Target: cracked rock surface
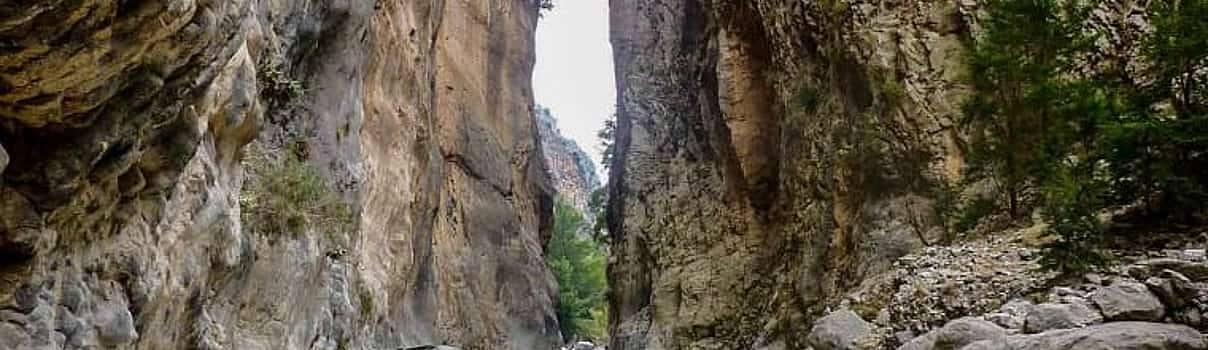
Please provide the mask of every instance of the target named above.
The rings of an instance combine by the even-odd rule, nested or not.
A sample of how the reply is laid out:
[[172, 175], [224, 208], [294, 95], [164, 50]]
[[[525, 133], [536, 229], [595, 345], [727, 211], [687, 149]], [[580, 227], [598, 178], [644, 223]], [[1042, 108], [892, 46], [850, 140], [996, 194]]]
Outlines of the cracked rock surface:
[[[540, 349], [561, 343], [553, 307], [554, 281], [542, 259], [552, 203], [536, 133], [531, 86], [537, 5], [528, 0], [440, 1], [151, 0], [147, 1], [29, 0], [0, 2], [0, 349], [390, 349], [429, 344], [449, 344], [465, 349]], [[274, 231], [244, 220], [250, 185], [266, 181], [248, 165], [260, 157], [279, 162], [294, 157], [349, 209], [351, 228], [304, 226]]]

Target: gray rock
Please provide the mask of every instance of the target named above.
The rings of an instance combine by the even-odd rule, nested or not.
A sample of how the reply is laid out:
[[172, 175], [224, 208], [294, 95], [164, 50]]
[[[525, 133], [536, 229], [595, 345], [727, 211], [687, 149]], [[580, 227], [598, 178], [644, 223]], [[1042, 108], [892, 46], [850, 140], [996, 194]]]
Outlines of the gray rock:
[[1016, 299], [1008, 302], [1000, 308], [1001, 312], [1014, 316], [1022, 317], [1026, 316], [1034, 306], [1036, 305], [1029, 301], [1021, 299]]
[[1008, 334], [1006, 330], [994, 324], [979, 318], [967, 317], [953, 321], [936, 331], [935, 343], [934, 349], [939, 350], [954, 350], [959, 349], [967, 345], [978, 341], [995, 339], [1004, 337]]
[[1159, 273], [1163, 270], [1170, 270], [1178, 272], [1196, 282], [1208, 280], [1208, 263], [1200, 262], [1194, 262], [1181, 259], [1169, 258], [1159, 258], [1139, 262], [1126, 268], [1126, 272], [1131, 276], [1139, 280], [1144, 280]]
[[1008, 302], [1000, 308], [1000, 312], [987, 314], [984, 318], [989, 321], [1001, 327], [1009, 329], [1020, 329], [1024, 327], [1025, 317], [1035, 305], [1029, 301], [1021, 299], [1016, 299]]
[[1161, 272], [1159, 276], [1151, 277], [1144, 282], [1161, 300], [1168, 307], [1174, 309], [1182, 308], [1192, 301], [1197, 295], [1198, 291], [1191, 280], [1182, 274], [1172, 270], [1166, 269]]
[[1197, 261], [1202, 261], [1208, 258], [1208, 252], [1204, 249], [1187, 249], [1180, 252], [1179, 256], [1184, 259], [1188, 260]]
[[1186, 308], [1173, 313], [1172, 317], [1175, 322], [1194, 327], [1201, 330], [1204, 330], [1206, 325], [1204, 322], [1202, 313], [1197, 308], [1191, 307], [1193, 308]]
[[960, 349], [967, 345], [978, 341], [1002, 338], [1009, 334], [1006, 330], [990, 322], [974, 317], [966, 317], [953, 321], [938, 329], [916, 338], [898, 348], [898, 350], [951, 350]]
[[115, 308], [113, 309], [105, 309], [98, 313], [96, 323], [97, 333], [102, 344], [110, 346], [125, 345], [131, 343], [138, 338], [138, 334], [134, 326], [132, 314], [125, 308]]
[[1009, 329], [1020, 329], [1024, 327], [1024, 319], [1007, 313], [1003, 313], [993, 313], [985, 315], [984, 319], [1001, 327]]
[[897, 348], [897, 350], [927, 350], [934, 349], [936, 340], [938, 334], [935, 332], [931, 332], [918, 337], [917, 337]]
[[1081, 297], [1086, 297], [1086, 292], [1071, 288], [1067, 287], [1055, 287], [1052, 291], [1053, 294], [1060, 297], [1068, 296]]
[[1097, 305], [1106, 319], [1112, 321], [1160, 321], [1165, 314], [1165, 309], [1161, 301], [1142, 284], [1133, 282], [1122, 282], [1096, 290], [1091, 296], [1091, 300]]
[[3, 174], [4, 171], [9, 162], [9, 156], [6, 152], [2, 145], [0, 145], [0, 174]]
[[1082, 303], [1068, 304], [1046, 304], [1034, 306], [1026, 317], [1024, 327], [1025, 333], [1038, 333], [1051, 330], [1059, 329], [1078, 328], [1102, 322], [1102, 316], [1090, 307]]
[[858, 345], [865, 339], [869, 338], [873, 334], [870, 325], [852, 311], [844, 309], [832, 313], [818, 320], [815, 324], [808, 338], [809, 344], [817, 350], [847, 350], [858, 349]]
[[1066, 350], [1070, 349], [1087, 350], [1201, 350], [1208, 349], [1208, 344], [1198, 331], [1182, 325], [1164, 324], [1140, 322], [1116, 322], [1078, 329], [1052, 331], [1039, 334], [1014, 336], [991, 340], [977, 342], [963, 348], [961, 350]]
[[1089, 273], [1084, 276], [1085, 281], [1088, 283], [1096, 285], [1102, 285], [1103, 283], [1103, 277], [1100, 275], [1096, 273]]

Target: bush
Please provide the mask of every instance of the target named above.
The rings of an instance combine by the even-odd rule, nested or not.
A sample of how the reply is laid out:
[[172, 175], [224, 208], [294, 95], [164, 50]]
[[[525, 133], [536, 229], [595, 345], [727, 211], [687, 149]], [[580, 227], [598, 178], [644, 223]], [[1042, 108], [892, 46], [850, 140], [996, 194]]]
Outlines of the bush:
[[282, 70], [281, 65], [270, 60], [265, 60], [259, 64], [258, 72], [261, 97], [269, 102], [270, 106], [276, 107], [287, 106], [292, 102], [300, 98], [305, 92], [303, 84], [299, 81], [292, 78]]
[[1041, 262], [1046, 267], [1069, 272], [1083, 272], [1108, 261], [1107, 257], [1099, 251], [1105, 235], [1103, 226], [1097, 215], [1101, 208], [1101, 188], [1091, 179], [1078, 177], [1077, 172], [1063, 171], [1054, 175], [1054, 179], [1047, 182], [1045, 186], [1043, 215], [1049, 226], [1047, 232], [1056, 239], [1044, 247]]
[[338, 193], [329, 188], [318, 172], [294, 156], [287, 156], [279, 162], [275, 162], [262, 155], [252, 155], [245, 162], [248, 178], [241, 196], [242, 218], [244, 225], [256, 233], [279, 235], [298, 235], [312, 229], [324, 230], [329, 236], [353, 230], [354, 220], [350, 207]]
[[591, 239], [581, 236], [584, 220], [581, 214], [563, 198], [558, 199], [554, 212], [555, 216], [554, 231], [547, 250], [547, 263], [556, 276], [559, 287], [556, 311], [564, 339], [590, 339], [597, 342], [606, 341], [607, 309], [605, 297], [607, 282], [605, 274], [605, 259], [600, 245]]

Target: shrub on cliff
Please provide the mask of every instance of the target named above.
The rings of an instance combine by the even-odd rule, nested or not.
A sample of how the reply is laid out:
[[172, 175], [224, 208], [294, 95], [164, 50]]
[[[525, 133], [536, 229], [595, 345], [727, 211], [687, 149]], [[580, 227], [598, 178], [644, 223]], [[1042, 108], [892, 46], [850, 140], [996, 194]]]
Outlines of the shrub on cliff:
[[311, 229], [323, 231], [329, 235], [352, 230], [354, 222], [350, 207], [338, 192], [331, 189], [317, 171], [291, 153], [279, 161], [274, 161], [262, 154], [251, 154], [245, 162], [247, 181], [240, 197], [243, 226], [261, 234], [286, 235], [299, 235]]
[[556, 277], [559, 286], [556, 310], [564, 339], [589, 339], [602, 342], [606, 337], [607, 311], [605, 296], [607, 285], [604, 268], [605, 260], [601, 247], [594, 240], [584, 237], [580, 233], [585, 223], [582, 215], [566, 200], [559, 198], [555, 206], [554, 215], [554, 230], [547, 248], [547, 262]]

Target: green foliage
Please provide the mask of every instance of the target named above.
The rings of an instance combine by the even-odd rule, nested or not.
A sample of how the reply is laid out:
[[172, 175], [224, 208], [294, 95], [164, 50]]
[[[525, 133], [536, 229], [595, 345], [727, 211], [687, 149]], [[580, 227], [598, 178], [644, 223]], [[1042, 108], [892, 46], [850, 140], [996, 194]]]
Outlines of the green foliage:
[[893, 106], [901, 103], [906, 96], [906, 88], [901, 79], [896, 76], [892, 71], [883, 70], [874, 71], [873, 78], [879, 83], [881, 95], [884, 102], [887, 106]]
[[612, 167], [615, 155], [616, 114], [605, 120], [602, 128], [597, 131], [597, 137], [600, 141], [599, 145], [602, 155], [601, 164], [606, 171]]
[[602, 249], [595, 241], [583, 237], [579, 234], [584, 226], [583, 217], [573, 206], [560, 197], [555, 206], [554, 215], [554, 231], [547, 248], [547, 263], [556, 276], [559, 287], [556, 310], [563, 336], [567, 339], [589, 339], [600, 341], [606, 340], [607, 310], [605, 296], [607, 285], [605, 273], [605, 259]]
[[592, 238], [597, 242], [603, 245], [608, 244], [608, 240], [609, 234], [606, 220], [607, 188], [601, 188], [593, 191], [590, 196], [588, 206], [590, 211], [594, 214], [595, 220], [591, 228]]
[[974, 93], [965, 106], [965, 124], [972, 128], [975, 152], [985, 155], [971, 158], [970, 166], [981, 168], [979, 173], [992, 174], [1003, 184], [1007, 198], [1009, 214], [1015, 218], [1023, 214], [1023, 196], [1026, 189], [1060, 157], [1045, 153], [1045, 142], [1054, 141], [1046, 136], [1057, 136], [1053, 131], [1064, 126], [1066, 116], [1058, 108], [1072, 78], [1063, 73], [1073, 71], [1079, 54], [1089, 47], [1091, 39], [1081, 28], [1089, 9], [1076, 1], [1038, 0], [991, 0], [986, 2], [986, 16], [983, 35], [975, 44], [970, 57], [971, 81]]
[[286, 156], [281, 162], [274, 162], [263, 155], [253, 154], [245, 163], [249, 179], [241, 196], [242, 221], [245, 226], [261, 234], [286, 235], [297, 235], [312, 229], [325, 231], [329, 236], [353, 230], [354, 221], [351, 208], [338, 193], [330, 189], [318, 172], [294, 156]]
[[371, 290], [366, 285], [361, 285], [359, 289], [360, 309], [362, 320], [367, 321], [365, 322], [372, 321], [375, 311], [375, 299]]
[[1062, 169], [1053, 175], [1053, 179], [1046, 183], [1044, 194], [1044, 207], [1042, 212], [1049, 225], [1048, 231], [1056, 240], [1044, 247], [1041, 263], [1046, 266], [1064, 271], [1075, 272], [1084, 272], [1107, 261], [1106, 256], [1098, 251], [1104, 237], [1104, 228], [1097, 215], [1101, 207], [1101, 188], [1093, 179], [1082, 177], [1087, 173], [1074, 167]]
[[258, 73], [259, 79], [261, 97], [268, 101], [273, 106], [285, 106], [298, 99], [304, 94], [304, 86], [301, 82], [292, 78], [282, 70], [279, 64], [268, 61], [264, 61], [260, 65]]
[[1208, 159], [1208, 80], [1208, 0], [1165, 0], [1152, 2], [1150, 17], [1154, 30], [1145, 40], [1144, 51], [1151, 63], [1149, 72], [1155, 83], [1145, 86], [1133, 86], [1118, 82], [1116, 98], [1129, 104], [1124, 112], [1101, 123], [1103, 153], [1115, 181], [1111, 189], [1111, 199], [1119, 204], [1148, 196], [1153, 198], [1148, 220], [1185, 223], [1203, 222], [1203, 204], [1208, 199]]
[[794, 96], [793, 101], [796, 106], [808, 112], [814, 111], [821, 105], [822, 99], [821, 92], [814, 86], [807, 84], [802, 84], [802, 86], [798, 87]]
[[952, 229], [956, 232], [967, 232], [976, 228], [981, 219], [988, 216], [998, 209], [996, 201], [992, 198], [980, 197], [968, 200], [955, 214], [952, 219], [951, 224]]
[[1208, 0], [1159, 0], [1152, 3], [1150, 17], [1154, 30], [1148, 37], [1144, 45], [1146, 56], [1151, 62], [1150, 71], [1158, 83], [1151, 87], [1150, 95], [1159, 99], [1167, 99], [1175, 107], [1179, 120], [1208, 114], [1208, 104], [1205, 103], [1208, 79], [1202, 71], [1208, 58]]
[[1152, 3], [1149, 17], [1154, 29], [1143, 42], [1153, 83], [1137, 83], [1120, 71], [1088, 76], [1075, 75], [1077, 59], [1092, 53], [1092, 35], [1082, 28], [1090, 6], [1054, 0], [993, 0], [988, 2], [984, 36], [976, 43], [970, 61], [973, 96], [966, 105], [966, 120], [975, 137], [970, 173], [993, 177], [1005, 185], [1013, 218], [1020, 214], [1022, 195], [1031, 190], [1055, 240], [1045, 250], [1043, 262], [1050, 267], [1077, 272], [1108, 261], [1100, 252], [1109, 231], [1098, 215], [1111, 205], [1141, 204], [1143, 225], [1204, 223], [1204, 204], [1208, 197], [1208, 135], [1208, 80], [1203, 72], [1208, 68], [1208, 0], [1162, 0]]

